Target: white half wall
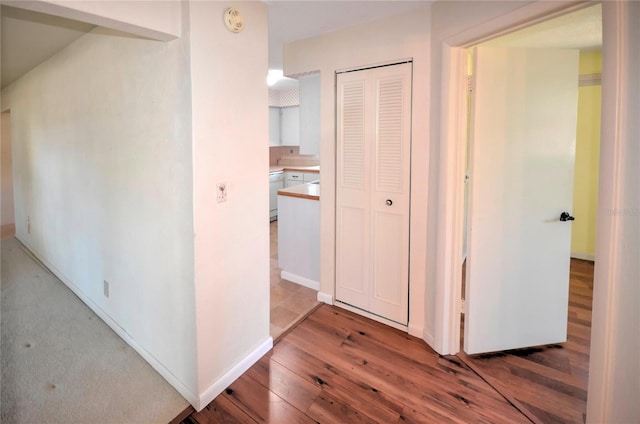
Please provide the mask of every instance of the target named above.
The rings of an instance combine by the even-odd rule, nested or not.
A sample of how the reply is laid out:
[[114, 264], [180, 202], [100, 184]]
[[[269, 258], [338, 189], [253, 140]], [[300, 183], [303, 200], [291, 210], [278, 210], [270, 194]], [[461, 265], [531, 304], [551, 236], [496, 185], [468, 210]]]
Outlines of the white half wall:
[[[198, 387], [201, 402], [195, 408], [200, 410], [227, 386], [219, 381], [231, 382], [245, 366], [251, 365], [271, 342], [269, 334], [269, 222], [266, 218], [269, 202], [268, 169], [269, 164], [268, 119], [268, 89], [266, 82], [268, 63], [267, 6], [261, 2], [233, 2], [245, 19], [245, 29], [239, 33], [228, 32], [221, 19], [229, 4], [214, 1], [200, 2], [189, 3], [192, 98], [194, 219], [195, 241], [195, 283], [198, 350]], [[226, 182], [227, 201], [217, 203], [216, 186]]]
[[[126, 333], [132, 346], [144, 352], [142, 356], [155, 359], [155, 366], [190, 402], [197, 396], [195, 304], [193, 281], [193, 223], [191, 117], [188, 44], [181, 39], [166, 43], [127, 36], [97, 27], [2, 91], [2, 109], [11, 108], [14, 156], [14, 179], [17, 237], [44, 262], [120, 334]], [[103, 294], [103, 281], [109, 282], [109, 298]]]

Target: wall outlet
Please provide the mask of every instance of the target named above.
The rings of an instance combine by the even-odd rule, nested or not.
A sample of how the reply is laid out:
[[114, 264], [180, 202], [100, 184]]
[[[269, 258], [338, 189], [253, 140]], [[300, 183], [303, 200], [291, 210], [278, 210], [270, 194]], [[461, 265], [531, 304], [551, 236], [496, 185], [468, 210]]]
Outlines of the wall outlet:
[[103, 293], [106, 298], [109, 298], [109, 282], [105, 280], [103, 282]]
[[225, 202], [227, 199], [227, 184], [226, 182], [222, 182], [217, 184], [217, 201], [218, 203]]

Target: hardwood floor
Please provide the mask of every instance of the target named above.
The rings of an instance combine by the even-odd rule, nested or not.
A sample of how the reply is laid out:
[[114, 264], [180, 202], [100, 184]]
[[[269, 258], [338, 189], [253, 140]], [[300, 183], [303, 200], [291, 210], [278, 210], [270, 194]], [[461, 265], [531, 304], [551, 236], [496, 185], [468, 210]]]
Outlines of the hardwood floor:
[[452, 422], [517, 423], [529, 421], [455, 356], [441, 357], [431, 350], [423, 341], [391, 328], [335, 307], [323, 305], [282, 339], [270, 352], [203, 410], [187, 418], [184, 423], [263, 422], [282, 423], [299, 422], [347, 423], [360, 422], [404, 423], [409, 422]]
[[481, 355], [470, 356], [459, 354], [462, 360], [518, 407], [534, 422], [549, 423], [583, 423], [585, 418], [588, 381], [592, 299], [594, 262], [572, 259], [570, 285], [568, 327], [568, 341], [560, 344]]
[[478, 423], [583, 422], [587, 384], [593, 264], [583, 261], [573, 261], [569, 316], [569, 341], [560, 345], [469, 358], [465, 356], [439, 356], [420, 339], [336, 307], [322, 305], [277, 343], [273, 349], [203, 410], [186, 418], [184, 424], [269, 422], [274, 423], [305, 423], [310, 422], [333, 423], [443, 423]]

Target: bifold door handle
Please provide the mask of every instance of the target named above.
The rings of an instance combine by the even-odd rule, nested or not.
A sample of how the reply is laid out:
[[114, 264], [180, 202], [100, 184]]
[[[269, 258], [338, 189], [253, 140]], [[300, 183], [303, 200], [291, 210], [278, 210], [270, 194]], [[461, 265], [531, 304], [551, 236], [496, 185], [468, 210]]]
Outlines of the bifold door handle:
[[390, 199], [387, 199], [386, 201], [386, 205], [391, 206], [393, 203], [394, 202]]
[[569, 221], [573, 221], [576, 219], [567, 212], [566, 211], [561, 213], [559, 220], [563, 222]]

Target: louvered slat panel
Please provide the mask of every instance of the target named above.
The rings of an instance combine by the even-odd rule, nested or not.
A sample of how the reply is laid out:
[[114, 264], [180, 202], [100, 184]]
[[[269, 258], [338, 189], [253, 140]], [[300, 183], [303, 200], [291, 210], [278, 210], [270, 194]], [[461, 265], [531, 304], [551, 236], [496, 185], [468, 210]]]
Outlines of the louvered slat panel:
[[359, 190], [364, 188], [365, 140], [364, 141], [365, 133], [364, 126], [365, 122], [364, 111], [364, 103], [365, 99], [364, 92], [364, 82], [359, 81], [351, 83], [345, 84], [343, 90], [343, 144], [341, 153], [342, 155], [342, 186]]
[[378, 112], [376, 148], [377, 152], [376, 185], [378, 190], [398, 193], [402, 191], [402, 142], [403, 96], [403, 80], [399, 78], [383, 79], [378, 82]]

